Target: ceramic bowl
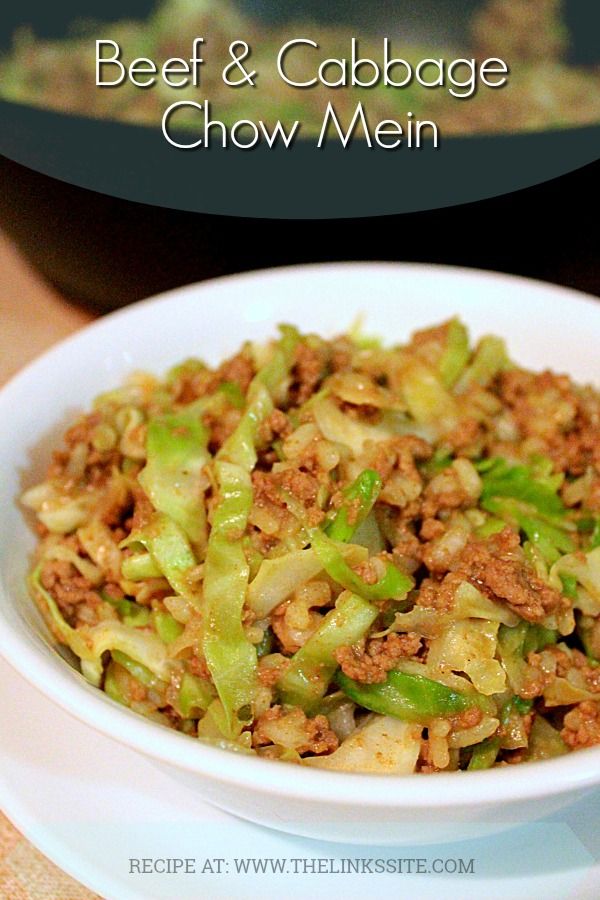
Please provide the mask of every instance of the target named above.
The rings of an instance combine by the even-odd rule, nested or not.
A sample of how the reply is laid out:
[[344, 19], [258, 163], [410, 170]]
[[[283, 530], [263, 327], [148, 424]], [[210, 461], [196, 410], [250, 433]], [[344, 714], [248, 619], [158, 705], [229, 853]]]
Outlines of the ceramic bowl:
[[54, 647], [23, 584], [35, 538], [16, 501], [22, 489], [41, 477], [66, 422], [101, 392], [119, 383], [131, 370], [144, 369], [159, 373], [183, 358], [196, 354], [214, 363], [246, 339], [261, 339], [274, 334], [276, 322], [285, 321], [331, 336], [347, 329], [359, 313], [365, 314], [365, 329], [393, 341], [406, 339], [411, 330], [460, 314], [475, 338], [488, 331], [506, 337], [512, 358], [526, 366], [566, 371], [579, 380], [594, 381], [597, 374], [596, 349], [600, 340], [600, 305], [590, 297], [541, 283], [479, 271], [415, 265], [344, 264], [280, 269], [232, 277], [183, 288], [133, 306], [102, 319], [55, 347], [16, 376], [0, 393], [0, 652], [33, 686], [82, 722], [143, 754], [212, 803], [239, 816], [283, 831], [337, 841], [380, 844], [423, 843], [455, 840], [496, 831], [543, 816], [581, 797], [600, 783], [600, 747], [546, 761], [480, 772], [417, 776], [371, 776], [322, 771], [246, 756], [203, 744], [135, 715], [87, 684]]

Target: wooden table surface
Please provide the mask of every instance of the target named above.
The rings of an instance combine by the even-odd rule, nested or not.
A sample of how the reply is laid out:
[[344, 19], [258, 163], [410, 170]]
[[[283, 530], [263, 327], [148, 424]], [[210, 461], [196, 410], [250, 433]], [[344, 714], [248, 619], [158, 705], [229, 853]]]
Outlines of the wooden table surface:
[[[29, 361], [62, 338], [88, 323], [94, 317], [63, 299], [31, 270], [7, 239], [0, 233], [0, 385]], [[96, 896], [63, 873], [40, 853], [14, 828], [0, 810], [0, 900], [93, 900]]]

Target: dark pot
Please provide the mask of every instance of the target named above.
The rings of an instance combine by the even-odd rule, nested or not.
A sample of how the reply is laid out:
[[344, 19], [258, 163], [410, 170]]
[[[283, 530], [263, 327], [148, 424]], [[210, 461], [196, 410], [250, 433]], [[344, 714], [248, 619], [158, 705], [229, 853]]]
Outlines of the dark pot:
[[[245, 220], [181, 212], [124, 201], [65, 184], [0, 157], [0, 224], [12, 237], [36, 268], [65, 294], [97, 310], [106, 311], [178, 285], [238, 271], [284, 264], [354, 259], [426, 261], [489, 268], [548, 280], [600, 294], [600, 269], [594, 232], [581, 212], [597, 189], [599, 162], [537, 187], [485, 201], [443, 210], [372, 219], [326, 221]], [[233, 238], [243, 231], [249, 236], [234, 254], [229, 248]]]
[[[596, 165], [546, 184], [503, 197], [451, 209], [366, 220], [294, 221], [244, 220], [182, 212], [129, 202], [66, 184], [0, 157], [0, 226], [8, 232], [35, 266], [64, 293], [99, 310], [111, 309], [177, 285], [242, 270], [302, 262], [347, 259], [417, 260], [478, 266], [526, 274], [600, 292], [600, 277], [590, 228], [584, 222], [581, 213], [595, 187]], [[74, 11], [80, 12], [80, 5], [73, 0], [71, 9], [58, 18], [55, 4], [33, 17], [33, 0], [28, 0], [1, 16], [0, 39], [7, 36], [18, 22], [33, 22], [43, 32], [63, 28]], [[118, 14], [142, 15], [152, 5], [145, 0], [129, 0], [128, 4], [104, 1], [86, 6], [86, 14], [112, 19]], [[276, 7], [283, 16], [293, 8], [295, 16], [318, 12], [316, 2], [255, 3], [248, 3], [256, 13], [270, 14]], [[449, 11], [475, 6], [474, 0], [459, 2], [431, 3], [450, 22]], [[342, 9], [358, 17], [373, 4], [345, 2]], [[421, 4], [389, 1], [377, 7], [386, 12]], [[243, 231], [245, 241], [234, 239]]]

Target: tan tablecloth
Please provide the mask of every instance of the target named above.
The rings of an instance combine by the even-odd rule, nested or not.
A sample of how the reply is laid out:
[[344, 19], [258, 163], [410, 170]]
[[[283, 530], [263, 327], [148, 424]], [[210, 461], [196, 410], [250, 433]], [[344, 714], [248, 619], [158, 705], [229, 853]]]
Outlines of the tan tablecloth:
[[[27, 266], [12, 246], [0, 232], [0, 385], [26, 363], [58, 340], [77, 329], [91, 319], [90, 315], [68, 303], [39, 279]], [[62, 872], [33, 847], [0, 812], [0, 900], [96, 900], [96, 896]]]

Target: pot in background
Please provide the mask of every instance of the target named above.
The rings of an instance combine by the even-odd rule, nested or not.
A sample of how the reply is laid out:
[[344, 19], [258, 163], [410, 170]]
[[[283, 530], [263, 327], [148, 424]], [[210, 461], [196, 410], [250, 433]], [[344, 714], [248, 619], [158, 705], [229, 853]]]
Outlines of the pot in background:
[[[538, 277], [600, 294], [600, 270], [592, 233], [581, 213], [597, 186], [593, 167], [511, 195], [448, 209], [360, 220], [294, 221], [245, 220], [146, 206], [69, 185], [0, 157], [0, 227], [7, 232], [37, 269], [65, 295], [102, 312], [179, 285], [243, 270], [298, 263], [354, 259], [429, 261], [490, 268]], [[378, 22], [415, 21], [416, 14], [425, 15], [426, 27], [439, 26], [456, 35], [481, 0], [388, 0], [378, 6]], [[16, 26], [29, 22], [39, 34], [57, 37], [82, 8], [75, 0], [65, 0], [51, 8], [28, 0], [2, 12], [0, 23], [0, 46], [7, 45]], [[238, 0], [249, 13], [265, 18], [283, 20], [322, 17], [325, 7], [315, 0]], [[574, 38], [573, 53], [590, 62], [590, 40], [597, 32], [588, 25], [595, 12], [587, 0], [568, 0], [565, 7]], [[143, 17], [153, 8], [152, 0], [94, 0], [86, 6], [86, 15], [108, 21], [121, 16]], [[31, 133], [21, 133], [21, 119], [10, 117], [15, 105], [2, 103], [3, 127], [17, 135], [14, 154], [36, 141], [44, 155], [43, 124], [31, 125]], [[329, 18], [335, 10], [358, 26], [373, 15], [372, 3], [336, 0], [326, 6]], [[120, 124], [123, 133], [132, 126]]]

